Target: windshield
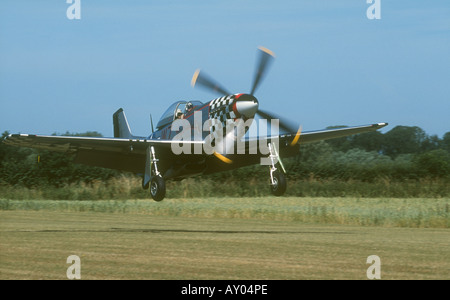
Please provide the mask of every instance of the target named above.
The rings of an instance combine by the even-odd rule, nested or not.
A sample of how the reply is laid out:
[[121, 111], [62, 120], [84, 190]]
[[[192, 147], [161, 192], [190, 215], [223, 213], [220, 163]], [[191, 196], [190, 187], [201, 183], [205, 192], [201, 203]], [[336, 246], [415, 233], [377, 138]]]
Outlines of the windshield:
[[169, 124], [174, 120], [175, 112], [179, 104], [183, 103], [187, 103], [183, 101], [180, 101], [173, 104], [165, 111], [157, 125], [157, 130], [159, 130], [163, 127]]
[[[195, 110], [198, 109], [203, 105], [202, 102], [198, 101], [178, 101], [169, 106], [169, 107], [164, 113], [161, 117], [157, 125], [157, 130], [161, 129], [165, 126], [169, 124], [174, 120], [176, 116], [176, 113], [179, 109], [183, 114], [187, 115], [193, 111], [191, 110]], [[193, 104], [191, 105], [193, 106], [186, 105], [189, 103]]]

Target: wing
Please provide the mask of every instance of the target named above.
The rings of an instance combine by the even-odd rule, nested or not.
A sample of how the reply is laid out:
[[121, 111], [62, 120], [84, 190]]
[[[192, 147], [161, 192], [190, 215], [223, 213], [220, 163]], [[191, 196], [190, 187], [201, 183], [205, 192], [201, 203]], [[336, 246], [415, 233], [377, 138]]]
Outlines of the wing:
[[[265, 144], [269, 142], [278, 142], [280, 154], [281, 157], [285, 157], [292, 156], [297, 154], [299, 145], [303, 144], [316, 142], [324, 140], [343, 137], [351, 135], [374, 131], [375, 131], [388, 125], [388, 123], [378, 123], [374, 124], [332, 129], [328, 129], [322, 130], [301, 132], [300, 128], [297, 132], [283, 134], [276, 136], [272, 136], [248, 139], [245, 142], [245, 153], [258, 153], [255, 157], [261, 157], [265, 155], [258, 154], [260, 149], [256, 149], [262, 144]], [[236, 159], [236, 155], [232, 158]]]
[[289, 156], [294, 155], [297, 153], [299, 145], [304, 144], [316, 142], [323, 140], [338, 138], [352, 135], [357, 134], [375, 131], [388, 125], [388, 123], [377, 123], [375, 124], [365, 125], [332, 129], [328, 129], [322, 130], [301, 132], [300, 128], [296, 133], [290, 133], [281, 135], [277, 137], [272, 137], [268, 139], [279, 139], [280, 154], [283, 156]]
[[356, 134], [368, 132], [375, 131], [388, 125], [388, 123], [377, 123], [375, 124], [365, 125], [332, 129], [326, 129], [322, 130], [301, 132], [300, 128], [297, 132], [286, 133], [276, 136], [271, 136], [259, 138], [252, 138], [247, 140], [246, 142], [254, 140], [279, 140], [280, 144], [287, 146], [288, 145], [292, 145], [309, 143], [316, 142], [324, 140], [343, 137]]
[[388, 123], [378, 123], [376, 124], [366, 125], [333, 129], [329, 129], [314, 131], [300, 132], [300, 129], [296, 132], [289, 133], [273, 136], [249, 138], [243, 140], [243, 147], [241, 150], [246, 154], [238, 154], [240, 150], [235, 147], [233, 154], [218, 155], [215, 164], [211, 164], [206, 173], [212, 173], [223, 170], [229, 169], [233, 169], [237, 167], [257, 164], [261, 164], [261, 158], [268, 157], [268, 149], [262, 150], [261, 145], [266, 145], [270, 142], [278, 143], [280, 158], [293, 156], [297, 155], [301, 144], [309, 143], [352, 135], [366, 132], [375, 131], [383, 127], [388, 125]]
[[368, 132], [375, 131], [388, 125], [388, 123], [376, 123], [376, 124], [348, 127], [315, 131], [302, 132], [298, 141], [301, 144], [315, 142], [330, 139], [343, 137], [356, 134]]
[[[160, 160], [159, 165], [166, 170], [171, 167], [170, 163], [176, 163], [186, 157], [182, 155], [178, 156], [174, 154], [171, 148], [173, 143], [188, 143], [192, 148], [197, 144], [204, 144], [204, 141], [188, 141], [158, 140], [135, 138], [131, 139], [121, 138], [103, 138], [60, 136], [53, 136], [22, 134], [11, 134], [5, 138], [4, 143], [15, 146], [27, 147], [75, 154], [74, 162], [88, 165], [128, 171], [143, 174], [145, 170], [147, 150], [149, 146], [154, 146]], [[256, 153], [252, 155], [232, 155], [228, 157], [236, 163], [229, 165], [230, 168], [259, 163], [260, 158], [268, 155], [263, 155], [255, 148], [265, 141], [279, 141], [280, 155], [284, 157], [298, 154], [298, 145], [308, 143], [377, 130], [389, 124], [379, 123], [369, 125], [314, 131], [290, 133], [275, 136], [259, 138], [259, 142], [251, 143], [254, 139], [245, 141], [245, 153]], [[218, 165], [213, 164], [207, 173], [224, 170], [225, 162]], [[195, 162], [195, 158], [188, 154], [191, 161]], [[191, 153], [196, 153], [192, 149]]]
[[[80, 163], [88, 165], [128, 171], [136, 173], [144, 173], [145, 169], [146, 155], [146, 151], [149, 146], [154, 146], [156, 151], [161, 154], [161, 157], [168, 158], [174, 155], [171, 149], [171, 145], [181, 141], [159, 140], [146, 139], [138, 138], [134, 139], [116, 138], [101, 138], [83, 137], [61, 136], [53, 136], [22, 134], [10, 134], [4, 139], [4, 143], [15, 146], [26, 147], [54, 151], [63, 152], [75, 155], [75, 163]], [[202, 141], [184, 141], [192, 146], [196, 144], [202, 144]], [[163, 161], [170, 161], [167, 158]]]

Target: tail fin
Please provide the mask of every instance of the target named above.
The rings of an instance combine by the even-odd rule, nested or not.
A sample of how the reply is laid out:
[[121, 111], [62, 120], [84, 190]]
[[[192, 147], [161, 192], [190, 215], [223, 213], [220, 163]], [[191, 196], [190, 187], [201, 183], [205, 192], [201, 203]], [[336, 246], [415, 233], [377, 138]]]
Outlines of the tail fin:
[[119, 108], [113, 115], [114, 136], [114, 137], [119, 138], [132, 138], [133, 136], [130, 129], [127, 119], [124, 112], [122, 108]]

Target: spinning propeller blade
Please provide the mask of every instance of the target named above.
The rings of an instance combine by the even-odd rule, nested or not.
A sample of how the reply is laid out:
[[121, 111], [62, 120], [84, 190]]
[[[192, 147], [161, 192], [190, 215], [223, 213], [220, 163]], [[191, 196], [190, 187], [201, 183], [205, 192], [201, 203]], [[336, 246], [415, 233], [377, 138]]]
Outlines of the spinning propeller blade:
[[268, 49], [263, 47], [259, 47], [260, 53], [256, 71], [255, 73], [254, 80], [250, 94], [253, 95], [259, 85], [259, 84], [261, 80], [265, 74], [268, 66], [271, 62], [275, 56], [275, 55], [272, 51]]
[[295, 146], [298, 142], [301, 134], [302, 128], [301, 126], [300, 126], [293, 140], [290, 145], [293, 146]]
[[224, 155], [221, 154], [217, 152], [212, 153], [219, 159], [223, 162], [228, 164], [232, 164], [233, 162], [233, 161]]
[[226, 89], [222, 87], [210, 77], [205, 74], [205, 73], [200, 71], [198, 68], [195, 72], [191, 81], [191, 84], [193, 87], [198, 84], [199, 85], [207, 89], [211, 90], [215, 92], [218, 92], [223, 95], [229, 95], [232, 93], [229, 93]]
[[[253, 95], [258, 87], [262, 79], [266, 73], [269, 65], [275, 56], [275, 54], [270, 50], [264, 47], [259, 47], [258, 49], [260, 52], [256, 70], [253, 83], [250, 94]], [[223, 95], [232, 95], [228, 91], [217, 82], [209, 76], [197, 69], [194, 74], [190, 84], [193, 86], [199, 85], [205, 88], [217, 92]]]
[[295, 136], [293, 140], [290, 145], [293, 146], [297, 144], [301, 135], [302, 127], [300, 126], [296, 127], [298, 125], [291, 121], [286, 119], [282, 119], [276, 115], [263, 110], [259, 110], [255, 113], [264, 119], [270, 121], [274, 119], [278, 119], [279, 121], [279, 129], [280, 129], [288, 133], [292, 133], [296, 132]]
[[278, 119], [279, 121], [279, 129], [280, 129], [286, 132], [291, 133], [297, 132], [298, 128], [298, 126], [292, 122], [288, 120], [280, 118], [280, 117], [273, 113], [270, 113], [266, 111], [260, 109], [255, 113], [264, 119], [270, 121], [274, 119]]

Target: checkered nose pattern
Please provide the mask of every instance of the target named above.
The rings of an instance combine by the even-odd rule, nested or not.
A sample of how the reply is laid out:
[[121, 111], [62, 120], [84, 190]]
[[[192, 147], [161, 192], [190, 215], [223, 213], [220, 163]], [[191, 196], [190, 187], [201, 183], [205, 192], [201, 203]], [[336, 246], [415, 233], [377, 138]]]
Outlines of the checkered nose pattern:
[[251, 118], [254, 116], [258, 109], [258, 103], [257, 99], [253, 96], [248, 94], [237, 94], [235, 95], [230, 95], [215, 99], [211, 101], [210, 106], [210, 110], [209, 114], [211, 119], [215, 119], [225, 124], [227, 119], [232, 120], [242, 117], [246, 119]]
[[211, 131], [213, 139], [217, 138], [219, 136], [225, 136], [228, 131], [229, 126], [233, 126], [235, 120], [239, 118], [248, 119], [254, 116], [258, 109], [258, 101], [254, 96], [247, 94], [237, 94], [225, 96], [212, 100], [210, 104], [209, 118], [213, 121], [211, 125]]

